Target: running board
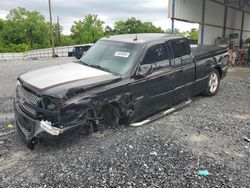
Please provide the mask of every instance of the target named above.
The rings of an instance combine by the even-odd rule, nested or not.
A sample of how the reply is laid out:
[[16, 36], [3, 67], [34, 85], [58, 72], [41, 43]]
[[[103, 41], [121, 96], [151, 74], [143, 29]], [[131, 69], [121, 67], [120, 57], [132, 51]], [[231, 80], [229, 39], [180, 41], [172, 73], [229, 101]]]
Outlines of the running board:
[[169, 114], [186, 106], [192, 102], [192, 101], [190, 98], [189, 100], [182, 102], [175, 106], [165, 111], [163, 111], [152, 116], [147, 119], [140, 122], [138, 122], [130, 124], [130, 126], [135, 127], [137, 127], [142, 126], [146, 124], [156, 120]]

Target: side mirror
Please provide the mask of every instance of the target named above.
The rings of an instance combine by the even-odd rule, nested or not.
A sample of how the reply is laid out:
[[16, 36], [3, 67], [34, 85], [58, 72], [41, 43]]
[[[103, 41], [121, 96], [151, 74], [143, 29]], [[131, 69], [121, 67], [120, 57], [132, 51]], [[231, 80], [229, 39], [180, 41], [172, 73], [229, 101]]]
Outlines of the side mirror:
[[152, 73], [153, 72], [153, 68], [151, 64], [143, 64], [145, 65], [141, 65], [138, 70], [137, 72], [137, 76], [140, 77], [144, 77]]

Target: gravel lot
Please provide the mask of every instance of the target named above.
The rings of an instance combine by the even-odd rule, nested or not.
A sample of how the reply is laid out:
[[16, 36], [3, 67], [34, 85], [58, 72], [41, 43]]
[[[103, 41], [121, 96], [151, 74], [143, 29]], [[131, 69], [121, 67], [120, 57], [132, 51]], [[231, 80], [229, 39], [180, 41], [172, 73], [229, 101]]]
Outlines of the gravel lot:
[[[218, 95], [208, 98], [199, 96], [194, 98], [191, 104], [179, 111], [139, 128], [125, 127], [115, 131], [106, 131], [102, 137], [95, 134], [87, 136], [76, 134], [69, 138], [54, 142], [46, 142], [38, 144], [34, 151], [30, 151], [19, 139], [15, 128], [8, 128], [8, 124], [14, 122], [12, 102], [17, 75], [26, 71], [50, 65], [75, 60], [70, 58], [61, 58], [53, 60], [16, 61], [6, 61], [0, 62], [0, 171], [0, 187], [250, 187], [250, 142], [243, 138], [250, 137], [250, 68], [234, 68], [230, 70], [229, 74], [222, 82]], [[207, 170], [210, 174], [205, 177], [198, 174], [198, 170]]]

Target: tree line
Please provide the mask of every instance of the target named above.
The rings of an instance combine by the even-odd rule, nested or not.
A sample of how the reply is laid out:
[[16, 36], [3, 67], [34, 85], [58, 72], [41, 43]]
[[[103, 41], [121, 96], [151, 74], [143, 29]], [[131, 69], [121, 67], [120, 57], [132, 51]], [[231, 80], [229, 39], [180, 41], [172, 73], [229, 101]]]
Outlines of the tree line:
[[[46, 21], [45, 17], [40, 13], [36, 11], [29, 11], [24, 8], [19, 7], [15, 9], [12, 9], [6, 17], [6, 19], [0, 19], [0, 52], [23, 52], [29, 50], [35, 49], [46, 48], [51, 47], [50, 28], [50, 23]], [[105, 22], [98, 18], [98, 16], [94, 14], [88, 14], [81, 20], [74, 22], [71, 28], [71, 35], [66, 35], [62, 34], [63, 28], [59, 23], [53, 24], [53, 30], [54, 34], [55, 46], [62, 46], [80, 44], [89, 43], [93, 43], [104, 36], [117, 34], [136, 33], [171, 33], [171, 30], [169, 29], [165, 31], [149, 22], [143, 22], [133, 17], [125, 21], [119, 21], [115, 22], [113, 30], [110, 26], [104, 27]], [[193, 29], [189, 32], [181, 32], [177, 29], [175, 29], [175, 33], [178, 35], [186, 36], [192, 39], [198, 39], [198, 31], [195, 29]]]

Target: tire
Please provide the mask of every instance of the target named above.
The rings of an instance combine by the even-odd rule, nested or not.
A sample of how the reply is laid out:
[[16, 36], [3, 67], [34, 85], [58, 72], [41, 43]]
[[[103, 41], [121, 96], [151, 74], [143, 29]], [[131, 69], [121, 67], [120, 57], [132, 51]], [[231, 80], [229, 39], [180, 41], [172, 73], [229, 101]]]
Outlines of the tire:
[[204, 95], [209, 96], [213, 96], [217, 94], [220, 84], [220, 79], [219, 72], [216, 70], [214, 70], [210, 73], [207, 84], [206, 88], [207, 87], [205, 91], [203, 93]]

